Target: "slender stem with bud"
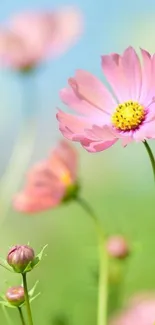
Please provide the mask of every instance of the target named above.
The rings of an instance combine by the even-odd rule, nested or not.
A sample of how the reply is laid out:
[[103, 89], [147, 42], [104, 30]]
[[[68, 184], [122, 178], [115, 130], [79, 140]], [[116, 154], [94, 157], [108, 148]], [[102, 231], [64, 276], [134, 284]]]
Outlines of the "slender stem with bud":
[[18, 307], [19, 315], [20, 315], [21, 323], [22, 325], [26, 325], [23, 314], [21, 307]]
[[151, 149], [149, 145], [145, 140], [144, 142], [143, 142], [149, 156], [152, 167], [154, 178], [155, 181], [155, 159]]
[[27, 284], [26, 273], [24, 273], [22, 274], [23, 282], [24, 292], [25, 298], [25, 302], [27, 310], [28, 319], [29, 321], [29, 325], [33, 325], [33, 321], [32, 316], [30, 304], [28, 291]]
[[76, 200], [79, 204], [91, 217], [94, 220], [97, 233], [98, 237], [99, 258], [99, 280], [98, 301], [98, 306], [97, 325], [107, 325], [107, 310], [108, 290], [108, 258], [107, 251], [105, 245], [105, 237], [102, 228], [99, 221], [90, 205], [82, 198], [77, 196]]

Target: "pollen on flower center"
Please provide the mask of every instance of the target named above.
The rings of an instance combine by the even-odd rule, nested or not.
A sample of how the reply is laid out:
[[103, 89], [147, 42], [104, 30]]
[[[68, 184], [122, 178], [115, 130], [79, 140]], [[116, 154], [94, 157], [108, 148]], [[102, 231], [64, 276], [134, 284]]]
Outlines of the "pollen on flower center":
[[145, 110], [143, 106], [137, 102], [129, 101], [128, 101], [121, 104], [119, 104], [116, 109], [114, 113], [112, 115], [112, 122], [113, 124], [116, 128], [124, 131], [133, 130], [135, 129], [141, 124], [145, 117]]

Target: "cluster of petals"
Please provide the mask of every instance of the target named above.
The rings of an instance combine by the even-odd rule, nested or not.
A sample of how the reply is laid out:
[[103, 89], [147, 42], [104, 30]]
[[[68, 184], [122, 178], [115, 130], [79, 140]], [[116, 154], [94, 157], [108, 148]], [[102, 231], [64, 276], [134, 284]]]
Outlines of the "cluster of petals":
[[0, 29], [0, 63], [19, 69], [26, 69], [37, 65], [43, 60], [47, 58], [53, 58], [65, 52], [69, 47], [75, 43], [81, 34], [83, 27], [82, 15], [78, 9], [73, 7], [63, 7], [58, 10], [46, 12], [24, 12], [18, 14], [10, 20], [6, 28], [1, 26]]
[[[62, 89], [60, 93], [60, 97], [64, 104], [74, 111], [74, 114], [67, 113], [59, 110], [57, 114], [57, 118], [59, 122], [59, 128], [64, 137], [70, 140], [79, 142], [88, 152], [97, 152], [102, 151], [110, 147], [120, 139], [123, 146], [133, 141], [137, 142], [152, 138], [155, 138], [155, 55], [151, 56], [146, 50], [141, 49], [142, 61], [133, 48], [129, 46], [122, 55], [115, 53], [108, 55], [102, 55], [101, 60], [102, 70], [109, 84], [108, 88], [97, 78], [87, 71], [81, 70], [77, 70], [75, 76], [68, 80], [69, 87]], [[130, 109], [125, 113], [130, 121], [135, 110], [135, 118], [138, 122], [136, 126], [129, 129], [122, 129], [113, 123], [113, 117], [117, 110], [119, 105], [124, 106], [130, 101], [134, 105], [138, 105], [143, 112], [140, 123], [138, 119], [136, 109], [130, 113]], [[119, 112], [118, 125], [123, 116]]]
[[32, 167], [27, 176], [24, 188], [21, 192], [17, 193], [14, 199], [14, 208], [18, 211], [28, 213], [33, 213], [38, 212], [52, 208], [60, 204], [65, 196], [67, 191], [69, 187], [75, 184], [77, 179], [77, 154], [76, 150], [65, 141], [63, 139], [59, 144], [53, 151], [49, 157], [44, 161], [38, 163]]
[[111, 320], [110, 325], [138, 325], [136, 324], [145, 325], [150, 325], [154, 324], [155, 320], [155, 294], [146, 293], [138, 295], [131, 299], [131, 300], [126, 308]]

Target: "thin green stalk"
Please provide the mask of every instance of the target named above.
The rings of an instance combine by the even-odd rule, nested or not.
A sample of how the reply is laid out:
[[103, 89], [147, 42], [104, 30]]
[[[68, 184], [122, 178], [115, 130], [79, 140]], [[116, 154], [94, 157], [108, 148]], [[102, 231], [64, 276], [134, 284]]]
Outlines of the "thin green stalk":
[[23, 281], [24, 293], [25, 297], [25, 301], [27, 312], [29, 323], [29, 325], [33, 325], [33, 321], [32, 316], [30, 304], [28, 291], [27, 284], [26, 273], [23, 273], [22, 275]]
[[154, 178], [155, 181], [155, 159], [151, 149], [148, 143], [146, 142], [148, 141], [145, 141], [143, 142], [149, 156], [152, 167]]
[[8, 325], [13, 325], [13, 323], [10, 317], [9, 316], [9, 315], [6, 309], [7, 307], [6, 308], [3, 304], [2, 307], [6, 320]]
[[95, 223], [98, 238], [99, 258], [99, 277], [98, 298], [98, 304], [97, 321], [97, 325], [107, 325], [107, 316], [108, 288], [108, 257], [105, 245], [105, 237], [103, 232], [102, 227], [92, 208], [90, 206], [83, 198], [77, 196], [76, 200], [80, 205], [93, 219]]
[[107, 306], [108, 298], [108, 258], [106, 249], [105, 244], [105, 240], [104, 242], [103, 238], [99, 237], [99, 258], [100, 262], [99, 267], [99, 283], [98, 302], [98, 325], [107, 325], [107, 320], [108, 304]]
[[19, 186], [22, 178], [26, 170], [32, 154], [34, 146], [35, 136], [35, 123], [36, 122], [32, 121], [28, 123], [26, 121], [25, 124], [18, 139], [13, 151], [13, 153], [11, 157], [5, 173], [2, 177], [0, 181], [0, 210], [2, 218], [1, 219], [1, 224], [7, 215], [8, 212], [10, 207], [10, 203], [14, 194], [15, 194], [18, 189]]
[[26, 325], [23, 314], [21, 307], [18, 307], [19, 315], [20, 315], [21, 323], [22, 325]]

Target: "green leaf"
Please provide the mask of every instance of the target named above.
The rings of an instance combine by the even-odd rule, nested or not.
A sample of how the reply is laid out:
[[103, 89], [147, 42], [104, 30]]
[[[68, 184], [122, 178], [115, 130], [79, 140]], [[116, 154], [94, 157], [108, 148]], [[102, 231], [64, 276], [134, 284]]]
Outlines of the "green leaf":
[[26, 273], [31, 271], [32, 269], [32, 264], [31, 266], [32, 262], [30, 261], [26, 267], [23, 273]]
[[24, 271], [24, 273], [26, 273], [30, 271], [35, 267], [38, 265], [41, 260], [43, 256], [44, 251], [48, 245], [45, 245], [42, 249], [40, 253], [35, 257], [33, 261], [30, 262], [27, 266]]
[[45, 245], [42, 249], [41, 251], [32, 262], [31, 264], [34, 265], [32, 267], [38, 266], [37, 265], [41, 260], [43, 256], [43, 254], [48, 245]]
[[9, 302], [5, 301], [0, 301], [0, 304], [6, 307], [11, 308], [16, 308], [18, 307], [11, 305]]
[[9, 265], [6, 260], [5, 260], [2, 258], [0, 258], [0, 266], [4, 267], [6, 269], [11, 272], [14, 272], [11, 266], [9, 266]]
[[[29, 300], [30, 303], [34, 301], [41, 293], [40, 292], [38, 293], [33, 297], [32, 296]], [[25, 307], [25, 302], [24, 300], [23, 304], [20, 305], [21, 309], [24, 305]]]
[[7, 301], [5, 295], [4, 294], [0, 294], [0, 298], [1, 298], [6, 301]]
[[29, 290], [29, 297], [32, 297], [33, 296], [37, 286], [39, 282], [38, 279], [32, 289]]
[[39, 297], [41, 293], [39, 291], [39, 293], [34, 296], [35, 297], [30, 298], [30, 303], [34, 301], [35, 299]]
[[8, 325], [12, 325], [12, 321], [9, 315], [7, 308], [3, 305], [2, 304], [2, 309], [6, 319]]

